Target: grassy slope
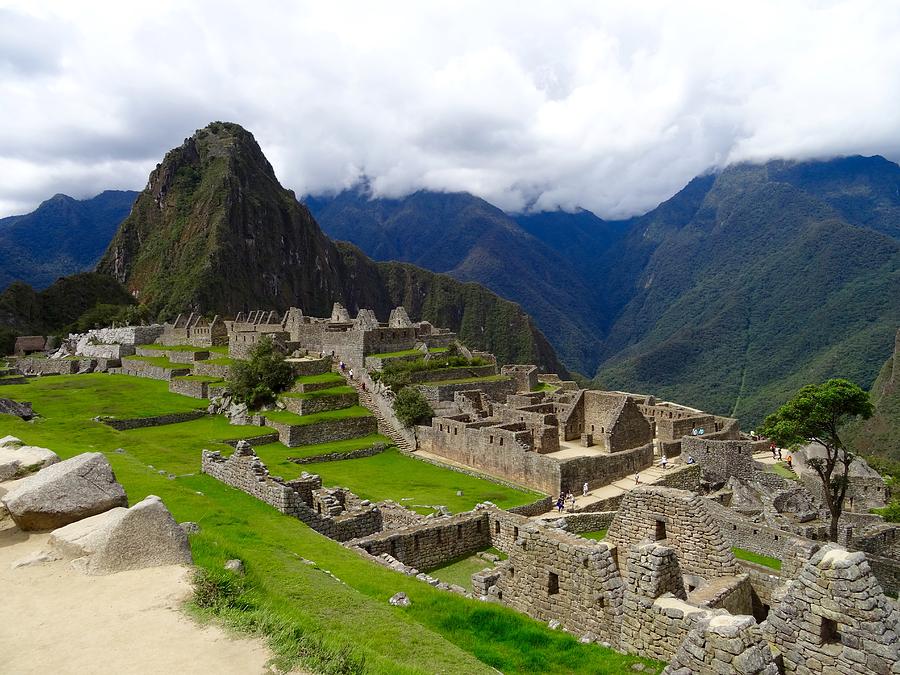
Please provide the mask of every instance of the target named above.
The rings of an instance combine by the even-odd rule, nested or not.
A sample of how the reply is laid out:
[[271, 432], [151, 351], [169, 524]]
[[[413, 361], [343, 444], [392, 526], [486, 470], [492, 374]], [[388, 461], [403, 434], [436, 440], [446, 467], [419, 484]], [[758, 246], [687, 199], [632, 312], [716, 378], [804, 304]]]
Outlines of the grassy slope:
[[[440, 592], [418, 581], [369, 563], [354, 553], [262, 503], [197, 472], [200, 452], [210, 434], [221, 436], [218, 422], [198, 421], [161, 429], [118, 432], [89, 418], [112, 410], [132, 416], [138, 411], [173, 412], [200, 402], [164, 392], [165, 382], [115, 376], [91, 375], [47, 378], [16, 388], [15, 398], [31, 401], [43, 417], [32, 424], [0, 414], [0, 435], [13, 434], [32, 444], [50, 447], [64, 458], [86, 451], [104, 451], [133, 504], [149, 494], [160, 495], [178, 521], [196, 520], [203, 530], [191, 539], [197, 565], [219, 571], [227, 558], [238, 557], [246, 563], [248, 589], [242, 600], [291, 627], [291, 639], [303, 636], [329, 649], [348, 649], [365, 659], [366, 673], [488, 673], [487, 663], [505, 672], [602, 673], [629, 672], [629, 665], [640, 660], [578, 643], [575, 637], [552, 630], [507, 609]], [[402, 590], [413, 600], [410, 608], [389, 607], [386, 599]], [[156, 472], [159, 468], [179, 475], [172, 481]], [[315, 565], [304, 564], [301, 557], [314, 561]]]

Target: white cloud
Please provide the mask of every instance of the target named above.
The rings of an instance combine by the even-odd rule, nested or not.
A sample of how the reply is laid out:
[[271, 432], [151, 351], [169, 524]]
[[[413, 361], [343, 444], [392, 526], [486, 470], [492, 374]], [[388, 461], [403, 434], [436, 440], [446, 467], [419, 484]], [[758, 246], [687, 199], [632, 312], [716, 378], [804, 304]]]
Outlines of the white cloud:
[[26, 211], [57, 191], [84, 198], [104, 188], [140, 188], [164, 152], [213, 119], [236, 121], [253, 131], [284, 184], [300, 194], [339, 190], [367, 174], [377, 193], [395, 196], [421, 188], [471, 191], [507, 209], [586, 207], [606, 217], [628, 215], [651, 208], [708, 168], [748, 159], [823, 157], [856, 153], [900, 156], [900, 5], [873, 0], [729, 3], [715, 2], [390, 2], [177, 2], [168, 0], [142, 4], [114, 2], [11, 2], [0, 8], [0, 215]]

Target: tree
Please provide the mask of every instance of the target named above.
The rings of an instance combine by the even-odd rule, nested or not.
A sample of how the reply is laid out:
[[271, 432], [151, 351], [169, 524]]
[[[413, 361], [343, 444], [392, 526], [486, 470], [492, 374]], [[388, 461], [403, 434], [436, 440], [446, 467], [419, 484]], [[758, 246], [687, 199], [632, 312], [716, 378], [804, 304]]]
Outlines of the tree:
[[805, 386], [790, 400], [765, 420], [762, 433], [784, 446], [800, 443], [818, 443], [825, 448], [825, 457], [814, 457], [807, 459], [807, 463], [815, 472], [822, 484], [823, 497], [831, 517], [829, 537], [831, 541], [837, 541], [838, 525], [849, 483], [848, 475], [850, 466], [855, 456], [845, 445], [839, 435], [839, 430], [844, 423], [857, 416], [867, 419], [872, 415], [873, 409], [868, 393], [852, 382], [842, 379], [832, 379], [822, 384]]
[[249, 408], [254, 409], [264, 404], [274, 402], [277, 394], [287, 389], [294, 380], [293, 370], [276, 348], [274, 342], [267, 336], [263, 336], [251, 351], [248, 360], [239, 360], [231, 367], [228, 383], [232, 393], [236, 400], [247, 404]]
[[434, 412], [428, 402], [423, 395], [418, 389], [411, 387], [404, 387], [397, 395], [393, 404], [393, 409], [399, 420], [406, 428], [429, 421], [433, 417]]

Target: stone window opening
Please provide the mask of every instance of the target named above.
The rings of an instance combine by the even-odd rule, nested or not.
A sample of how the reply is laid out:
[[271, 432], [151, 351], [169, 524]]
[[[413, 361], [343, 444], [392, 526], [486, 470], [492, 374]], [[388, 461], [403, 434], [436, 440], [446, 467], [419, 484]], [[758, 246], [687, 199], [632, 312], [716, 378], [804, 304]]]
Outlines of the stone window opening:
[[482, 521], [478, 520], [480, 521], [476, 521], [476, 531], [480, 533], [482, 530]]
[[549, 571], [548, 584], [548, 594], [550, 595], [559, 594], [559, 578], [558, 574]]
[[495, 534], [499, 535], [500, 533], [500, 522], [501, 521], [497, 520], [494, 526]]
[[602, 594], [598, 593], [594, 597], [595, 603], [594, 603], [597, 608], [604, 608], [606, 605], [606, 599]]
[[462, 531], [462, 526], [461, 524], [457, 524], [457, 539], [462, 539], [463, 534]]
[[665, 520], [657, 519], [655, 523], [654, 541], [660, 541], [667, 539], [666, 526]]
[[499, 445], [502, 446], [503, 446], [503, 439], [501, 436], [499, 439]]
[[419, 549], [419, 536], [418, 534], [414, 534], [413, 541], [414, 546], [414, 550], [418, 551]]
[[515, 576], [515, 568], [513, 567], [509, 567], [508, 573], [510, 578], [514, 578]]
[[824, 644], [840, 644], [841, 640], [841, 636], [839, 631], [837, 621], [823, 617], [821, 621], [820, 635], [821, 643]]
[[458, 428], [456, 428], [454, 427], [453, 431], [453, 435], [458, 435]]
[[514, 539], [518, 539], [519, 535], [519, 529], [518, 527], [514, 527]]
[[320, 513], [321, 515], [322, 511], [321, 503], [318, 503], [317, 506], [317, 511], [319, 515]]

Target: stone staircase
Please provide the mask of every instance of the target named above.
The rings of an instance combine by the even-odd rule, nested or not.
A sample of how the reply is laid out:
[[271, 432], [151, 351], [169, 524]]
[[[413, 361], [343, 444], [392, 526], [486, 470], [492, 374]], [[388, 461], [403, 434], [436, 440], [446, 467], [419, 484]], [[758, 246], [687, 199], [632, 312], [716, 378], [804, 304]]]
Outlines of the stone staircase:
[[381, 411], [379, 407], [374, 400], [374, 396], [368, 388], [364, 389], [359, 379], [349, 380], [348, 373], [341, 373], [338, 369], [335, 371], [344, 376], [348, 385], [352, 386], [356, 389], [359, 399], [359, 403], [368, 409], [373, 414], [377, 421], [379, 433], [388, 437], [402, 452], [411, 453], [416, 451], [416, 447], [411, 444], [402, 433], [397, 430], [392, 421], [387, 418]]

